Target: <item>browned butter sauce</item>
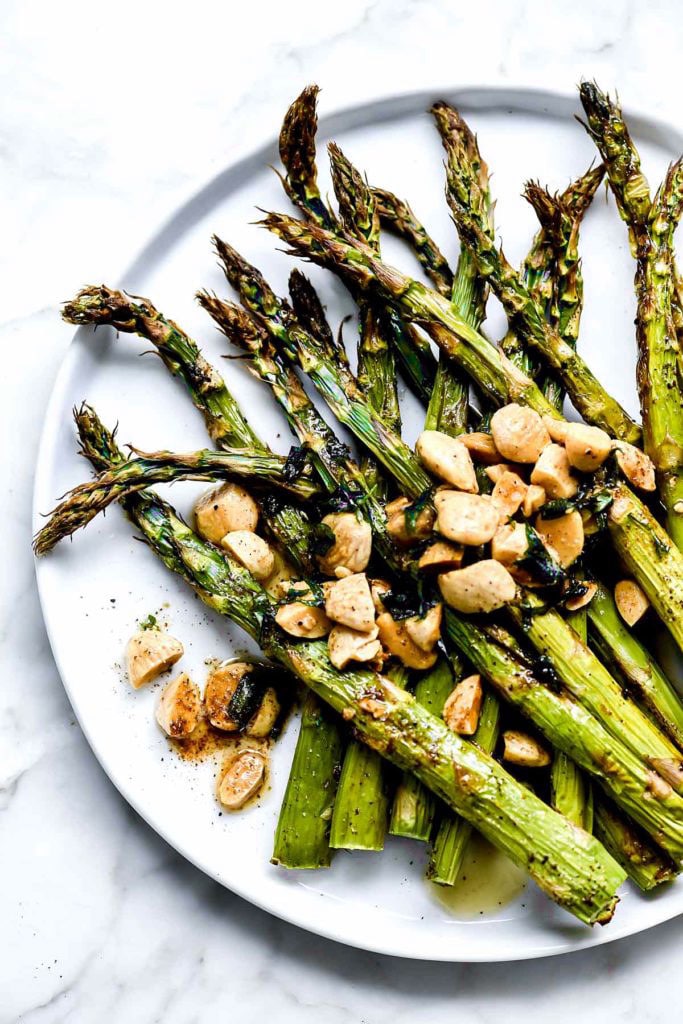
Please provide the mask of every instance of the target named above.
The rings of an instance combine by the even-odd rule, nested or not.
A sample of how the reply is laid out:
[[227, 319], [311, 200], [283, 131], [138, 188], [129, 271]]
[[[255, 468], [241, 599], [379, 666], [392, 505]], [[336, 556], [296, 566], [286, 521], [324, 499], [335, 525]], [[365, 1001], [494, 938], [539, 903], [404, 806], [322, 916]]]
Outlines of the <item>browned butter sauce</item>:
[[515, 865], [479, 834], [473, 833], [466, 850], [458, 879], [453, 886], [442, 886], [428, 883], [431, 894], [446, 911], [455, 917], [472, 918], [495, 913], [515, 900], [526, 887], [527, 874]]

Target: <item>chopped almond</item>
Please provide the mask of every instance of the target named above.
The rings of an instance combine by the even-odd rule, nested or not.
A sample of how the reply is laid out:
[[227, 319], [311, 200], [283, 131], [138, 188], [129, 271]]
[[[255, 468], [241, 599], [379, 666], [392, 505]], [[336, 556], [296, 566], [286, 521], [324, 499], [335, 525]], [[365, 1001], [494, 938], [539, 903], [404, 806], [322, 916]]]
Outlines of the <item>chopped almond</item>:
[[543, 487], [548, 497], [555, 499], [567, 499], [572, 497], [578, 492], [578, 479], [572, 474], [566, 451], [562, 446], [551, 442], [541, 453], [531, 473], [530, 479], [531, 483]]
[[654, 464], [648, 455], [629, 443], [621, 441], [613, 441], [613, 448], [616, 453], [617, 464], [624, 475], [634, 487], [649, 492], [654, 491], [656, 487], [655, 472]]
[[516, 403], [511, 403], [497, 410], [491, 418], [491, 430], [495, 446], [504, 458], [513, 462], [534, 463], [539, 457], [543, 449], [550, 441], [549, 433], [539, 414], [530, 408]]
[[251, 495], [242, 487], [236, 483], [228, 482], [202, 496], [195, 506], [195, 522], [198, 533], [206, 540], [218, 544], [227, 533], [238, 530], [255, 531], [259, 516], [258, 505]]
[[377, 625], [381, 642], [385, 649], [400, 660], [406, 667], [421, 670], [430, 668], [435, 664], [437, 657], [436, 652], [427, 652], [417, 645], [410, 636], [403, 621], [395, 620], [388, 612], [384, 612], [377, 618]]
[[330, 660], [335, 667], [341, 670], [345, 669], [351, 661], [363, 663], [374, 660], [381, 653], [381, 645], [378, 639], [379, 632], [376, 626], [369, 632], [360, 632], [343, 625], [335, 625], [328, 638], [328, 647]]
[[443, 719], [450, 730], [461, 735], [472, 736], [476, 732], [483, 698], [483, 690], [480, 675], [474, 674], [459, 682], [446, 700], [443, 710]]
[[183, 646], [179, 641], [163, 631], [152, 629], [138, 631], [129, 641], [127, 647], [127, 659], [128, 677], [131, 684], [136, 689], [149, 682], [168, 669], [180, 659], [184, 652]]
[[584, 547], [584, 533], [582, 517], [578, 511], [574, 510], [558, 517], [545, 519], [540, 513], [536, 518], [535, 527], [541, 538], [557, 557], [560, 564], [563, 568], [570, 566], [579, 556], [582, 552]]
[[573, 612], [577, 611], [585, 607], [591, 602], [597, 591], [597, 584], [593, 582], [588, 582], [584, 584], [585, 588], [585, 593], [565, 601], [565, 607], [568, 611]]
[[543, 767], [548, 765], [551, 759], [549, 753], [534, 737], [518, 731], [508, 730], [503, 733], [504, 746], [503, 759], [511, 763], [526, 767]]
[[512, 565], [524, 557], [528, 551], [527, 527], [523, 524], [517, 523], [511, 523], [499, 527], [491, 542], [491, 554], [492, 558], [506, 565]]
[[478, 546], [491, 540], [499, 524], [499, 513], [490, 496], [484, 495], [473, 495], [450, 490], [446, 490], [436, 493], [434, 500], [437, 511], [437, 530], [446, 538], [461, 544]]
[[567, 423], [566, 428], [564, 442], [565, 449], [571, 466], [583, 472], [595, 472], [604, 462], [610, 453], [612, 442], [610, 436], [603, 430], [599, 428], [580, 423]]
[[419, 437], [416, 443], [416, 452], [420, 460], [427, 470], [448, 484], [460, 490], [476, 494], [479, 489], [470, 453], [461, 440], [440, 431], [426, 429]]
[[207, 717], [209, 721], [215, 728], [228, 732], [234, 732], [238, 730], [238, 723], [230, 717], [228, 709], [232, 698], [242, 678], [253, 670], [252, 664], [247, 662], [229, 662], [218, 665], [210, 673], [205, 684], [204, 697], [204, 704]]
[[327, 616], [335, 622], [365, 633], [371, 632], [375, 624], [375, 608], [368, 580], [365, 574], [355, 574], [351, 576], [333, 583], [327, 588], [325, 596], [325, 609]]
[[408, 634], [415, 644], [423, 650], [428, 652], [432, 650], [440, 638], [443, 606], [440, 602], [430, 607], [424, 616], [412, 616], [403, 621]]
[[265, 580], [274, 573], [275, 565], [275, 558], [272, 550], [265, 540], [253, 532], [238, 530], [226, 534], [220, 541], [221, 547], [227, 551], [258, 580]]
[[491, 612], [513, 601], [516, 594], [516, 587], [514, 579], [501, 563], [492, 559], [478, 561], [469, 566], [440, 575], [438, 581], [444, 599], [448, 605], [463, 613]]
[[394, 541], [401, 546], [409, 546], [417, 543], [429, 537], [432, 531], [436, 514], [434, 508], [429, 504], [424, 506], [409, 524], [406, 513], [412, 503], [405, 496], [388, 503], [385, 507], [387, 519], [387, 531]]
[[217, 795], [220, 802], [226, 809], [233, 811], [240, 809], [253, 796], [260, 790], [264, 783], [266, 767], [266, 759], [263, 753], [253, 750], [242, 750], [227, 760], [225, 770], [219, 779], [217, 790]]
[[499, 463], [502, 461], [500, 453], [495, 445], [492, 434], [481, 432], [473, 432], [460, 435], [459, 439], [469, 451], [473, 459], [484, 464], [490, 464]]
[[425, 550], [418, 561], [418, 568], [422, 570], [433, 570], [443, 572], [450, 569], [459, 568], [463, 560], [464, 550], [463, 546], [454, 544], [444, 541], [436, 541]]
[[156, 712], [156, 721], [169, 737], [182, 740], [191, 736], [198, 724], [201, 707], [201, 699], [198, 687], [192, 681], [186, 673], [181, 673], [178, 677], [167, 684], [161, 694]]
[[614, 589], [614, 595], [617, 608], [623, 620], [630, 626], [635, 625], [643, 616], [650, 606], [649, 600], [638, 584], [634, 580], [627, 579], [618, 582]]
[[364, 572], [370, 559], [372, 546], [372, 531], [369, 523], [352, 512], [329, 514], [323, 518], [322, 523], [330, 528], [334, 535], [334, 541], [330, 548], [318, 559], [321, 571], [328, 575], [332, 575], [340, 568], [352, 573]]
[[507, 519], [515, 515], [524, 502], [528, 487], [522, 478], [516, 472], [506, 471], [500, 475], [494, 486], [491, 498], [503, 517]]
[[536, 484], [532, 484], [528, 486], [523, 502], [522, 507], [523, 516], [529, 518], [544, 505], [546, 501], [546, 493], [544, 489]]

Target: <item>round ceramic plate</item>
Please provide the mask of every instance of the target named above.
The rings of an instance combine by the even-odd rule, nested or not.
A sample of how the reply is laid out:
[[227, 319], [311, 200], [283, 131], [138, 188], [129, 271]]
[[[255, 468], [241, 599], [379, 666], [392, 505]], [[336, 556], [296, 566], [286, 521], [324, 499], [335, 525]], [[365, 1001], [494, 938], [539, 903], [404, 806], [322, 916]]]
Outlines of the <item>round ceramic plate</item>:
[[[224, 658], [249, 647], [240, 633], [212, 614], [139, 543], [117, 508], [38, 563], [37, 572], [44, 615], [57, 665], [84, 733], [112, 782], [150, 825], [189, 860], [230, 889], [272, 913], [321, 935], [379, 952], [423, 959], [493, 961], [548, 955], [583, 948], [643, 930], [683, 911], [683, 881], [649, 898], [625, 885], [614, 921], [605, 928], [586, 929], [504, 868], [496, 886], [466, 884], [451, 898], [424, 880], [425, 849], [414, 842], [389, 839], [382, 854], [338, 853], [329, 871], [288, 872], [269, 864], [273, 834], [298, 728], [294, 719], [275, 748], [270, 788], [257, 804], [240, 815], [222, 815], [212, 793], [217, 761], [183, 762], [172, 752], [153, 719], [160, 684], [133, 693], [120, 668], [126, 640], [148, 613], [156, 613], [187, 648], [182, 667], [203, 683], [208, 658]], [[291, 209], [270, 166], [278, 164], [275, 140], [247, 158], [229, 167], [192, 198], [135, 257], [120, 283], [129, 291], [146, 296], [193, 335], [226, 376], [256, 430], [279, 451], [287, 452], [292, 438], [267, 392], [235, 361], [221, 361], [227, 346], [192, 298], [200, 286], [227, 292], [209, 243], [213, 231], [227, 239], [262, 269], [275, 288], [283, 292], [292, 263], [266, 232], [253, 225], [257, 208]], [[119, 439], [145, 449], [191, 450], [207, 445], [201, 418], [158, 359], [138, 357], [148, 346], [132, 336], [81, 329], [76, 334], [58, 378], [46, 416], [37, 469], [35, 495], [36, 527], [59, 495], [88, 476], [89, 468], [77, 455], [71, 408], [86, 398], [109, 426], [119, 423]], [[459, 107], [479, 134], [481, 149], [493, 173], [497, 223], [510, 260], [520, 262], [535, 230], [534, 214], [519, 194], [528, 177], [560, 190], [595, 159], [594, 146], [574, 119], [579, 107], [575, 98], [529, 91], [445, 90], [441, 95]], [[323, 145], [333, 137], [370, 180], [408, 198], [450, 259], [456, 260], [458, 244], [443, 197], [442, 155], [439, 138], [426, 111], [438, 95], [421, 93], [371, 102], [321, 119], [319, 160], [323, 185], [328, 187]], [[581, 240], [586, 286], [581, 348], [595, 370], [631, 412], [636, 413], [633, 272], [624, 226], [601, 190], [586, 218]], [[650, 180], [658, 182], [668, 161], [683, 149], [677, 130], [635, 116], [630, 119]], [[330, 275], [312, 268], [334, 328], [354, 309], [347, 295]], [[182, 483], [170, 490], [171, 500], [186, 515], [202, 486]], [[397, 242], [387, 238], [385, 257], [417, 274], [411, 255]], [[412, 441], [420, 428], [420, 412], [408, 395], [405, 402], [405, 436]], [[492, 302], [487, 327], [495, 337], [502, 332], [505, 320]]]

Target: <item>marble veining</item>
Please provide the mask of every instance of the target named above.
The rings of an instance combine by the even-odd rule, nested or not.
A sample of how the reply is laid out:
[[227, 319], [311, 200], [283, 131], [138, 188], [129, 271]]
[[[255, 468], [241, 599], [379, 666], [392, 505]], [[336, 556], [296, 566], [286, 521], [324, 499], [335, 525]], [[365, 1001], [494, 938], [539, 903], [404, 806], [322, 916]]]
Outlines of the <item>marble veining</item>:
[[0, 858], [0, 1024], [195, 1023], [228, 1013], [241, 1019], [349, 1024], [466, 1019], [479, 1023], [536, 1019], [659, 1023], [677, 1003], [680, 925], [676, 920], [640, 936], [560, 959], [505, 965], [446, 965], [401, 961], [344, 948], [273, 919], [210, 881], [176, 855], [128, 808], [100, 769], [77, 726], [53, 664], [38, 605], [29, 545], [32, 475], [42, 412], [72, 331], [59, 322], [57, 304], [85, 280], [115, 279], [131, 253], [193, 188], [275, 131], [286, 102], [309, 80], [320, 82], [326, 109], [374, 95], [450, 84], [509, 83], [570, 89], [582, 75], [591, 75], [629, 101], [673, 120], [680, 119], [677, 81], [683, 30], [675, 0], [535, 5], [522, 0], [459, 5], [443, 0], [347, 0], [343, 5], [259, 0], [237, 7], [197, 0], [189, 7], [122, 0], [110, 11], [76, 0], [4, 1], [0, 15], [0, 87], [5, 100], [0, 128], [0, 162], [3, 245], [0, 257], [2, 353], [0, 417], [3, 452], [2, 506], [4, 569], [0, 586]]

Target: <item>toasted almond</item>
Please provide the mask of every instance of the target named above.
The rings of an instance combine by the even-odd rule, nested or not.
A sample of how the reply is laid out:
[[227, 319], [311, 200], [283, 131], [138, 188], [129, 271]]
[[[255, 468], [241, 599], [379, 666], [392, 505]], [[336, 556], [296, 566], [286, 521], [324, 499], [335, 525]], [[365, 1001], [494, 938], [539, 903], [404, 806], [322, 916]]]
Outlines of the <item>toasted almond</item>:
[[621, 441], [612, 442], [616, 455], [617, 463], [621, 471], [633, 486], [641, 490], [648, 492], [654, 491], [656, 487], [655, 471], [654, 464], [648, 455], [629, 443]]
[[471, 432], [460, 435], [459, 439], [469, 451], [473, 459], [486, 465], [498, 463], [502, 461], [501, 455], [495, 445], [492, 434], [481, 432]]
[[503, 733], [504, 746], [503, 759], [511, 763], [526, 767], [543, 767], [549, 765], [551, 758], [547, 750], [532, 736], [515, 730], [508, 730]]
[[325, 596], [325, 610], [328, 617], [337, 623], [347, 626], [352, 629], [367, 633], [373, 629], [375, 624], [375, 608], [368, 580], [365, 574], [355, 574], [344, 579], [334, 582], [327, 590]]
[[490, 559], [477, 562], [469, 566], [440, 575], [438, 579], [440, 589], [446, 603], [462, 613], [480, 613], [491, 612], [513, 601], [516, 594], [516, 587], [514, 579], [501, 563], [494, 560]]
[[139, 631], [129, 641], [127, 647], [127, 659], [128, 677], [131, 684], [136, 689], [149, 682], [168, 669], [180, 659], [184, 652], [183, 646], [178, 640], [161, 630], [149, 629]]
[[597, 591], [597, 584], [594, 582], [586, 582], [584, 585], [586, 589], [584, 593], [578, 596], [565, 601], [565, 607], [568, 611], [573, 612], [577, 611], [585, 607], [591, 602]]
[[228, 532], [245, 530], [251, 532], [256, 531], [259, 515], [258, 505], [252, 496], [241, 486], [231, 481], [203, 495], [195, 505], [195, 522], [197, 531], [204, 539], [217, 544]]
[[396, 621], [388, 612], [384, 612], [377, 618], [377, 625], [381, 642], [388, 653], [398, 658], [406, 667], [420, 670], [430, 668], [435, 664], [437, 657], [436, 652], [427, 652], [417, 645], [410, 636], [403, 621]]
[[618, 582], [614, 589], [614, 597], [617, 608], [622, 618], [629, 626], [633, 626], [643, 617], [650, 605], [648, 598], [638, 584], [634, 580], [626, 579]]
[[584, 533], [582, 517], [578, 511], [574, 510], [555, 518], [544, 519], [541, 512], [535, 520], [535, 527], [544, 543], [555, 553], [560, 564], [564, 569], [572, 564], [583, 551], [584, 543]]
[[262, 788], [265, 779], [266, 759], [262, 752], [254, 750], [244, 749], [228, 759], [217, 786], [217, 795], [220, 802], [225, 808], [231, 811], [239, 810], [253, 796]]
[[450, 569], [459, 568], [463, 560], [464, 550], [463, 546], [443, 541], [436, 541], [425, 550], [418, 561], [418, 569], [423, 570], [446, 571]]
[[427, 470], [449, 485], [466, 492], [477, 493], [479, 489], [470, 453], [461, 440], [437, 430], [426, 430], [421, 433], [416, 442], [416, 452], [420, 460]]
[[495, 445], [503, 458], [514, 462], [531, 463], [536, 462], [543, 449], [550, 441], [549, 433], [539, 414], [530, 408], [516, 403], [511, 403], [495, 411], [491, 419], [491, 431]]
[[467, 677], [458, 683], [446, 700], [443, 710], [443, 718], [450, 730], [461, 735], [472, 736], [476, 732], [483, 698], [483, 690], [480, 675], [476, 674]]
[[578, 480], [572, 473], [567, 454], [563, 446], [551, 442], [541, 453], [531, 473], [530, 479], [531, 483], [542, 487], [549, 498], [567, 499], [572, 497], [578, 492]]
[[201, 706], [201, 699], [199, 690], [186, 673], [181, 673], [178, 677], [167, 684], [162, 691], [156, 711], [156, 719], [158, 724], [169, 737], [181, 740], [190, 737], [196, 728], [199, 721]]
[[340, 570], [350, 574], [364, 571], [370, 559], [372, 547], [372, 531], [369, 523], [352, 512], [327, 514], [321, 522], [330, 528], [334, 536], [334, 541], [330, 548], [318, 559], [321, 571], [329, 575], [339, 575]]
[[461, 544], [478, 546], [491, 540], [499, 524], [499, 512], [489, 495], [473, 495], [451, 490], [445, 490], [437, 493], [434, 498], [437, 515], [436, 529], [446, 538]]

